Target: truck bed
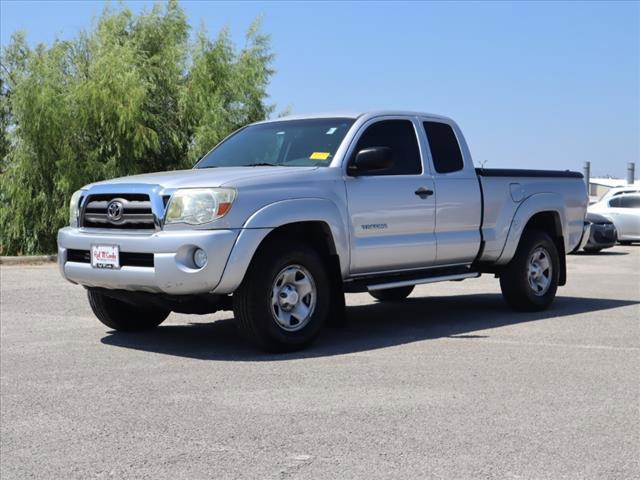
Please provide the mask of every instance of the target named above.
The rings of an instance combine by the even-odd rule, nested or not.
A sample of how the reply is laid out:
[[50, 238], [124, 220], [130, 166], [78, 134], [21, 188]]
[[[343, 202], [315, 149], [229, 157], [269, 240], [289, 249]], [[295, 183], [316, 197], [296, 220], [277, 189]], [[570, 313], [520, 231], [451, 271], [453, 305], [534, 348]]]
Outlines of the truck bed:
[[517, 212], [533, 202], [547, 204], [550, 210], [556, 211], [565, 236], [565, 249], [570, 252], [581, 239], [583, 224], [583, 216], [586, 206], [586, 187], [581, 173], [573, 171], [510, 169], [491, 169], [477, 168], [476, 171], [482, 191], [482, 223], [481, 230], [483, 246], [479, 261], [501, 263], [511, 258], [503, 253], [508, 250], [509, 233], [512, 228], [520, 227]]

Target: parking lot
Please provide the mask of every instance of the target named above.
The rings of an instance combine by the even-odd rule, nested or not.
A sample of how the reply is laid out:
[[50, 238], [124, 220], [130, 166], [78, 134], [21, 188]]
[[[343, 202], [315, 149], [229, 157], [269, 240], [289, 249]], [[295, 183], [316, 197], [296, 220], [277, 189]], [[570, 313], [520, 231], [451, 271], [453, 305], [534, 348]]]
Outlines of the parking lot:
[[256, 353], [236, 335], [230, 311], [207, 316], [172, 315], [158, 330], [141, 334], [112, 333], [92, 316], [83, 289], [63, 281], [54, 265], [1, 268], [1, 479], [48, 478], [261, 478], [364, 478], [550, 478], [639, 478], [640, 470], [640, 247], [618, 247], [599, 254], [568, 256], [569, 280], [548, 312], [516, 314], [503, 305], [497, 281], [488, 274], [477, 280], [419, 286], [406, 302], [382, 305], [366, 294], [348, 295], [348, 327], [327, 330], [308, 351], [278, 356]]

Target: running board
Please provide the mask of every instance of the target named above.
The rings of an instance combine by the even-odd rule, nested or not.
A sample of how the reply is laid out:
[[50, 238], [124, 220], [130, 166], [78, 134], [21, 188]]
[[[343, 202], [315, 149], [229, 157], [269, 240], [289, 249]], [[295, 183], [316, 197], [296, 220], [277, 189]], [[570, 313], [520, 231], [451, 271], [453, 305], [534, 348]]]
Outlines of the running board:
[[456, 274], [410, 279], [384, 283], [379, 283], [368, 285], [367, 286], [368, 291], [373, 291], [393, 288], [413, 285], [424, 284], [447, 281], [454, 281], [480, 277], [480, 272], [468, 272], [466, 273]]

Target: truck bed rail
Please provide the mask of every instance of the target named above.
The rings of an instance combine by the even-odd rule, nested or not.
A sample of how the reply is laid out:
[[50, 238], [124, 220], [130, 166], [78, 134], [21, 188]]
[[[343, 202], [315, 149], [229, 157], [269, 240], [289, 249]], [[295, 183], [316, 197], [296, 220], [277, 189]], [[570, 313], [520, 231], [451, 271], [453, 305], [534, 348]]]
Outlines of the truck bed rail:
[[495, 169], [475, 168], [477, 175], [487, 177], [546, 177], [569, 178], [583, 178], [582, 173], [568, 170], [563, 171], [557, 170], [545, 170], [523, 169]]

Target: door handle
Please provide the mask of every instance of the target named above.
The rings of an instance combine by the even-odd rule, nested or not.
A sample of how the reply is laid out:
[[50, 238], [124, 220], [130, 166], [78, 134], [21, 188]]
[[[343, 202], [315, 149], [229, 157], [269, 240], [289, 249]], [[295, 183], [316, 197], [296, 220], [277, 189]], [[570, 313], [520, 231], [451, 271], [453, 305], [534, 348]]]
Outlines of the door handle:
[[428, 189], [424, 187], [420, 187], [413, 193], [423, 199], [429, 196], [433, 195], [434, 191], [430, 189]]

